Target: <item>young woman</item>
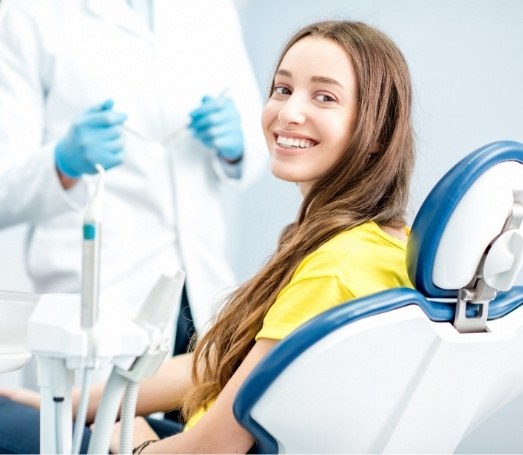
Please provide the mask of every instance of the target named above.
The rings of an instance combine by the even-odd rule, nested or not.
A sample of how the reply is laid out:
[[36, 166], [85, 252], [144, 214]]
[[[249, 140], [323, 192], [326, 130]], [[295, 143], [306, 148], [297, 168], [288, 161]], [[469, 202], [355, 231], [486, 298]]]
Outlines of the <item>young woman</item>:
[[[388, 288], [410, 285], [405, 266], [405, 250], [408, 233], [404, 218], [413, 163], [413, 142], [411, 124], [411, 92], [409, 72], [402, 54], [388, 37], [370, 26], [358, 22], [332, 21], [312, 24], [300, 30], [285, 47], [276, 68], [262, 122], [275, 176], [298, 185], [304, 199], [296, 221], [284, 229], [275, 253], [258, 273], [234, 292], [218, 315], [212, 327], [197, 343], [193, 353], [175, 357], [163, 366], [155, 377], [141, 383], [137, 413], [143, 414], [182, 406], [187, 423], [183, 432], [160, 440], [143, 419], [137, 419], [135, 430], [135, 453], [247, 453], [255, 443], [252, 436], [239, 425], [233, 415], [233, 403], [238, 389], [255, 366], [279, 341], [300, 325], [321, 312], [346, 301]], [[112, 452], [118, 452], [119, 426], [113, 433]]]

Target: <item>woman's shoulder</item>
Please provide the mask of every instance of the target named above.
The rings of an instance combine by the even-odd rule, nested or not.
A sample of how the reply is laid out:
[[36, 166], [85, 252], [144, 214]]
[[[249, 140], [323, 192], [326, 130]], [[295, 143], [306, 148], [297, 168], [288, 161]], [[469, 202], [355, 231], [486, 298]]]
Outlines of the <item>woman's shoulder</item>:
[[338, 254], [341, 252], [345, 252], [363, 249], [368, 251], [369, 248], [392, 248], [402, 250], [406, 250], [406, 242], [409, 232], [408, 228], [404, 229], [405, 236], [405, 240], [401, 239], [382, 229], [374, 222], [370, 221], [341, 232], [337, 234], [317, 249], [317, 254]]
[[[369, 273], [373, 274], [382, 267], [403, 270], [405, 266], [406, 248], [406, 241], [401, 240], [384, 231], [375, 222], [368, 222], [338, 233], [304, 258], [298, 267], [294, 275], [294, 279], [314, 278], [329, 276], [344, 280], [349, 276], [354, 276]], [[405, 233], [408, 235], [408, 228]]]

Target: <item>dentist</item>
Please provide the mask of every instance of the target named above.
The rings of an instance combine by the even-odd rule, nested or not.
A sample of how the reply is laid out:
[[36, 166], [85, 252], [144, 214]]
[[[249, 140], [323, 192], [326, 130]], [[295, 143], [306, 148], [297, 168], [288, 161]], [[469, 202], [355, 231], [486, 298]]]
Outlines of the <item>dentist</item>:
[[[81, 239], [82, 213], [98, 162], [108, 171], [104, 198], [101, 278], [102, 304], [118, 305], [124, 311], [133, 313], [161, 273], [171, 275], [183, 268], [187, 274], [181, 322], [193, 322], [197, 332], [203, 333], [219, 290], [235, 285], [235, 278], [227, 257], [230, 238], [224, 213], [223, 186], [244, 188], [254, 182], [265, 168], [266, 153], [259, 125], [261, 106], [257, 85], [242, 39], [239, 20], [231, 0], [162, 1], [158, 0], [2, 0], [0, 7], [0, 223], [0, 229], [26, 222], [29, 226], [24, 259], [36, 293], [80, 291]], [[180, 352], [184, 351], [187, 339], [180, 341]], [[188, 336], [184, 327], [177, 335]]]

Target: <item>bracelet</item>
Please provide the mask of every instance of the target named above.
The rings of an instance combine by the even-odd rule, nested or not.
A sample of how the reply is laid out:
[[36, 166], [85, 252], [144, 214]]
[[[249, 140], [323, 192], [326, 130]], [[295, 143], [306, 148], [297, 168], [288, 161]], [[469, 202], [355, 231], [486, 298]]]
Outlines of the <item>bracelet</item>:
[[139, 454], [149, 445], [153, 443], [158, 441], [158, 439], [154, 439], [152, 440], [148, 440], [143, 442], [132, 450], [132, 454]]

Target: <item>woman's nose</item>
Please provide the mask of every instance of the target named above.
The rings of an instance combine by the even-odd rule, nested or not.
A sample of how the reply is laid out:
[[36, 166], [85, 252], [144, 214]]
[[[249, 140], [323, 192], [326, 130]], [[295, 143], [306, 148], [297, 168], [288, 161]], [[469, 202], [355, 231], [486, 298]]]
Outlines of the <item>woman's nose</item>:
[[281, 123], [286, 125], [297, 124], [303, 124], [306, 118], [304, 101], [298, 96], [292, 95], [287, 100], [281, 109], [278, 116]]

